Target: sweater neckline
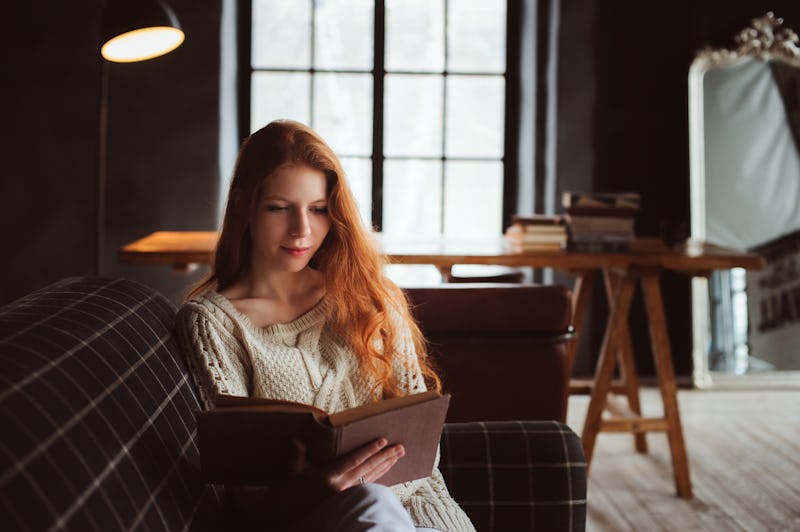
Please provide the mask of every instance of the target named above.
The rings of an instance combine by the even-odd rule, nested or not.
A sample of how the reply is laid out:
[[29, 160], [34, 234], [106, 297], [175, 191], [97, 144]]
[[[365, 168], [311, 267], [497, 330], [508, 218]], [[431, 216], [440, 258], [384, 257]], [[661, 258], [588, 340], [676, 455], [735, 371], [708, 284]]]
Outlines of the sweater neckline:
[[271, 324], [263, 327], [258, 326], [245, 314], [239, 311], [228, 298], [216, 291], [211, 291], [206, 294], [218, 306], [224, 310], [241, 324], [250, 330], [266, 336], [284, 336], [289, 335], [293, 336], [310, 328], [324, 320], [326, 308], [326, 299], [323, 297], [311, 308], [296, 318], [288, 322]]

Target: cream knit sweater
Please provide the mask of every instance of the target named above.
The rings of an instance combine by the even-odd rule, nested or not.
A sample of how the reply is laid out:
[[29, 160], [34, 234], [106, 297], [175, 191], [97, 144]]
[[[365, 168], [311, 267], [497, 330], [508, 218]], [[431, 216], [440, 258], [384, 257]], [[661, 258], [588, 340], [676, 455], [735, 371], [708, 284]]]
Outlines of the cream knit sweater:
[[[370, 402], [372, 383], [360, 371], [354, 353], [325, 326], [326, 305], [324, 300], [303, 315], [288, 323], [258, 328], [224, 296], [213, 291], [188, 302], [178, 312], [176, 327], [178, 339], [185, 354], [205, 408], [212, 406], [214, 397], [221, 393], [235, 395], [273, 398], [309, 404], [331, 413]], [[437, 466], [429, 478], [396, 485], [391, 488], [411, 515], [416, 526], [436, 528], [448, 532], [475, 531], [470, 520], [449, 494]], [[402, 388], [409, 392], [420, 392], [426, 390], [410, 335], [406, 333], [395, 348], [404, 356], [396, 357], [395, 370]]]

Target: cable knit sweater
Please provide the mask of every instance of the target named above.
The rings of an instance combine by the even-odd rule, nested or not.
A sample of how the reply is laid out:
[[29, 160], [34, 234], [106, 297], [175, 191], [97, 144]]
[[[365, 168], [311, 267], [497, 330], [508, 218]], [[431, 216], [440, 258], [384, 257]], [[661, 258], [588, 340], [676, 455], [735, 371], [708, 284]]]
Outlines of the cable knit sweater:
[[[185, 354], [205, 408], [211, 407], [215, 396], [222, 393], [234, 395], [273, 398], [309, 404], [331, 413], [363, 404], [372, 400], [369, 392], [374, 385], [360, 370], [354, 353], [325, 326], [326, 305], [324, 300], [307, 312], [289, 323], [275, 324], [262, 328], [257, 327], [224, 296], [212, 291], [186, 303], [179, 311], [176, 325], [178, 339]], [[429, 478], [396, 485], [392, 489], [411, 516], [416, 526], [430, 527], [449, 532], [475, 531], [472, 523], [448, 492], [437, 466]], [[425, 388], [410, 333], [405, 333], [395, 347], [402, 356], [396, 357], [395, 370], [402, 388], [409, 392], [422, 392]]]

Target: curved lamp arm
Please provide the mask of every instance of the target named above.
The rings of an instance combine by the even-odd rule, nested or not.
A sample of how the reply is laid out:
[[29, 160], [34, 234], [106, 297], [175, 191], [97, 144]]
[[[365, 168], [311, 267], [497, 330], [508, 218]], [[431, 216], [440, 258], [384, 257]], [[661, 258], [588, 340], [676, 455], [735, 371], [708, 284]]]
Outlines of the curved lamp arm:
[[127, 63], [148, 60], [168, 53], [180, 46], [186, 37], [172, 9], [163, 0], [108, 0], [103, 13], [100, 46], [101, 56], [99, 118], [98, 152], [96, 200], [95, 271], [96, 275], [103, 275], [106, 213], [106, 176], [108, 93], [108, 62]]

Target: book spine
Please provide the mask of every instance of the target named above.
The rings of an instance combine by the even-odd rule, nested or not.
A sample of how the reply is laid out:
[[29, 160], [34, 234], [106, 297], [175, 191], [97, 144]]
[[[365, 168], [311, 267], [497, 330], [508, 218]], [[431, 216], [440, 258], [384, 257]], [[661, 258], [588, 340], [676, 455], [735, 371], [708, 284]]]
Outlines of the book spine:
[[639, 209], [641, 199], [639, 194], [630, 192], [616, 193], [597, 193], [566, 191], [562, 195], [562, 206], [566, 208], [578, 206], [611, 207], [623, 207]]
[[511, 223], [527, 226], [529, 225], [549, 227], [554, 226], [562, 226], [565, 222], [562, 215], [555, 216], [530, 217], [516, 216], [512, 216]]
[[562, 234], [566, 233], [566, 226], [525, 226], [521, 228], [525, 233], [538, 234]]
[[537, 235], [533, 234], [517, 235], [508, 235], [508, 240], [513, 243], [558, 243], [566, 241], [568, 237], [567, 233], [559, 235]]
[[610, 207], [588, 206], [575, 206], [565, 208], [568, 220], [576, 216], [604, 217], [627, 218], [633, 218], [638, 214], [638, 209], [625, 207]]

